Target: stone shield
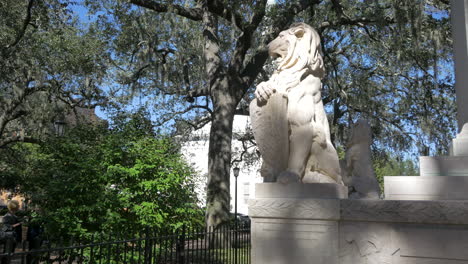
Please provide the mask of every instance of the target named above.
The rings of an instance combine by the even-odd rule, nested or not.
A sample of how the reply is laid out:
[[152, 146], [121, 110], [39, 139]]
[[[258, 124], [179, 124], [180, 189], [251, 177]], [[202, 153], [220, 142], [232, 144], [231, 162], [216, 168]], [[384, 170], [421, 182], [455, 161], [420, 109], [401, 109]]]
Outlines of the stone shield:
[[287, 169], [289, 154], [289, 133], [287, 113], [287, 107], [288, 101], [286, 96], [275, 92], [268, 100], [266, 104], [259, 104], [255, 98], [250, 105], [250, 115], [253, 133], [259, 149], [262, 156], [263, 162], [261, 173], [262, 177], [264, 177], [264, 182], [275, 182], [278, 174]]

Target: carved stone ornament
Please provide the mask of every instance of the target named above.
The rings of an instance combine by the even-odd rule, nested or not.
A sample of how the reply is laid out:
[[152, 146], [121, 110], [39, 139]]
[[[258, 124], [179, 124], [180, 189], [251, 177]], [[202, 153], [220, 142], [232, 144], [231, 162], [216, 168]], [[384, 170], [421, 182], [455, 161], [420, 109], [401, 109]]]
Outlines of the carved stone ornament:
[[341, 164], [342, 173], [344, 182], [349, 188], [349, 197], [354, 198], [379, 199], [380, 195], [380, 188], [372, 165], [371, 148], [372, 141], [371, 128], [366, 120], [360, 119], [352, 127], [346, 150], [345, 160]]
[[255, 97], [250, 106], [250, 113], [252, 121], [253, 132], [263, 159], [263, 164], [261, 172], [265, 182], [275, 182], [288, 183], [292, 182], [315, 183], [335, 183], [342, 184], [339, 161], [336, 151], [331, 142], [329, 125], [321, 97], [322, 79], [325, 73], [319, 35], [313, 28], [303, 23], [297, 23], [281, 33], [269, 45], [269, 55], [276, 59], [279, 66], [269, 80], [258, 85], [255, 92]]

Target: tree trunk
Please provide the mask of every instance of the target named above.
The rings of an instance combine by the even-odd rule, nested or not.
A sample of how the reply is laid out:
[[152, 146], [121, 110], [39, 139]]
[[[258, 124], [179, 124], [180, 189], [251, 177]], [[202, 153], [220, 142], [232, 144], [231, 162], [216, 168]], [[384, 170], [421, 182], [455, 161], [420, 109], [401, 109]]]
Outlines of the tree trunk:
[[225, 77], [219, 80], [212, 91], [212, 97], [214, 109], [212, 123], [210, 133], [208, 166], [207, 202], [206, 215], [206, 223], [208, 227], [216, 228], [229, 220], [230, 202], [230, 176], [231, 148], [233, 121], [235, 110], [237, 103], [235, 93], [231, 93], [232, 89], [232, 85]]

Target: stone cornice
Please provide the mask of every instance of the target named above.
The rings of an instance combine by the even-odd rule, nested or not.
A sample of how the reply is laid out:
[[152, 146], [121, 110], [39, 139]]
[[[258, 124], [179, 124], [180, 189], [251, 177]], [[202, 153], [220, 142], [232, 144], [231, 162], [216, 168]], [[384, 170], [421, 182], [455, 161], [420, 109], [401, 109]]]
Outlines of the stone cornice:
[[264, 199], [257, 199], [249, 200], [249, 216], [255, 218], [255, 217], [268, 218], [282, 218], [326, 220], [339, 220], [340, 212], [340, 200], [336, 199], [291, 199], [269, 198]]
[[456, 201], [450, 200], [442, 201], [419, 201], [397, 200], [353, 200], [345, 199], [340, 201], [341, 207], [341, 221], [362, 221], [385, 222], [417, 223], [422, 224], [468, 224], [468, 201]]
[[455, 225], [468, 224], [468, 201], [418, 201], [396, 200], [367, 200], [337, 199], [292, 199], [270, 198], [264, 198], [249, 200], [249, 215], [253, 218], [278, 218], [347, 221], [381, 222], [398, 223], [433, 224], [446, 224]]

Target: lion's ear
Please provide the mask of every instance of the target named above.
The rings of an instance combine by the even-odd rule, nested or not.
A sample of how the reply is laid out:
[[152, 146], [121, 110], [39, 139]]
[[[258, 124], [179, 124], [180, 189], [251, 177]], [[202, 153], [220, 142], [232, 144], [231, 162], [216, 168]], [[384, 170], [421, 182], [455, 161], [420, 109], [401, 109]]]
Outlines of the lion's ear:
[[298, 38], [302, 38], [305, 32], [304, 28], [298, 27], [299, 28], [295, 28], [293, 32], [296, 37]]

